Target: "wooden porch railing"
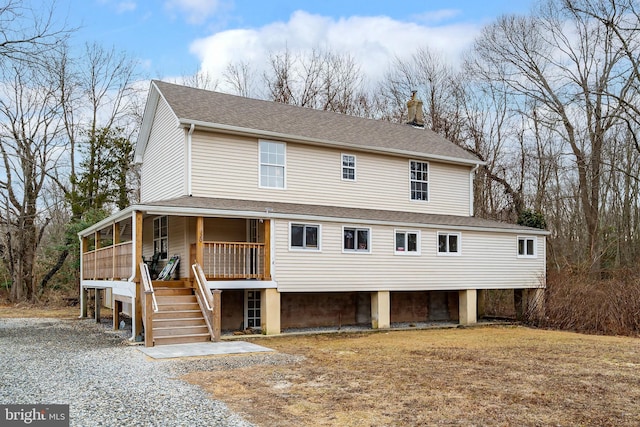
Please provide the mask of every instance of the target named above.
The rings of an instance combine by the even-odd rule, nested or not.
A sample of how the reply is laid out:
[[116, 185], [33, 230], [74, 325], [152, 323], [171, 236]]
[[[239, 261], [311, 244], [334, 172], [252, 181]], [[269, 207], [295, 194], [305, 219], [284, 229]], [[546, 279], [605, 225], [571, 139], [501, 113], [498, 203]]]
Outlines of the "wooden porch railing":
[[[265, 280], [265, 243], [229, 242], [204, 242], [204, 256], [202, 269], [207, 279], [217, 280], [232, 279], [254, 279]], [[195, 253], [196, 249], [195, 244], [191, 246], [191, 257], [192, 263], [195, 263]]]
[[127, 278], [131, 276], [132, 268], [132, 256], [133, 246], [132, 241], [109, 246], [86, 252], [82, 254], [83, 271], [83, 275], [82, 279], [86, 280], [121, 279]]

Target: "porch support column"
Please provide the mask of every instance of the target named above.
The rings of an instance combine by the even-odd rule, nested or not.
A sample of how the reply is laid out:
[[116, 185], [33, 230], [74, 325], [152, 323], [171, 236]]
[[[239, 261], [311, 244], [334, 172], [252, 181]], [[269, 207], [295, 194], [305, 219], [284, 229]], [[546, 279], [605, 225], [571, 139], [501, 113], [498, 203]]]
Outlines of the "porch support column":
[[478, 291], [477, 289], [477, 314], [478, 320], [486, 315], [485, 306], [486, 294], [487, 290], [483, 289], [479, 289]]
[[477, 323], [477, 290], [473, 289], [469, 289], [465, 290], [459, 290], [459, 325], [469, 325]]
[[132, 329], [132, 334], [134, 338], [142, 332], [143, 328], [143, 320], [142, 318], [143, 312], [142, 308], [144, 292], [141, 288], [142, 286], [139, 264], [142, 259], [143, 233], [143, 214], [139, 211], [133, 211], [133, 217], [135, 234], [132, 236], [134, 240], [133, 251], [133, 280], [135, 283], [136, 295], [135, 299], [134, 314]]
[[267, 335], [281, 334], [281, 320], [280, 315], [281, 307], [280, 294], [277, 289], [269, 288], [261, 291], [262, 292], [261, 299], [261, 325], [263, 332]]
[[390, 291], [378, 291], [371, 293], [371, 320], [373, 329], [383, 329], [390, 328]]
[[265, 250], [264, 257], [264, 280], [271, 280], [271, 221], [268, 219], [264, 219], [264, 246]]
[[80, 317], [85, 319], [87, 316], [87, 290], [82, 286], [82, 282], [84, 279], [85, 272], [84, 269], [84, 255], [87, 251], [89, 246], [88, 242], [89, 242], [88, 238], [84, 235], [81, 240], [80, 247], [80, 269], [81, 273], [80, 282], [80, 308], [81, 312]]
[[[195, 261], [204, 269], [204, 218], [199, 215], [196, 219], [196, 242]], [[189, 266], [189, 270], [192, 268]]]

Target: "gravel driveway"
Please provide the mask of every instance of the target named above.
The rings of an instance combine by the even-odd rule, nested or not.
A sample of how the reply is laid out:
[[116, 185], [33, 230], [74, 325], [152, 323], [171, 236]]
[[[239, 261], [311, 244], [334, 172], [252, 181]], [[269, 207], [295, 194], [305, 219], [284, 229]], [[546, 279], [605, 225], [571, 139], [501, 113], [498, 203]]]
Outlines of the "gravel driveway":
[[229, 410], [224, 403], [210, 399], [201, 389], [175, 378], [190, 371], [224, 369], [258, 363], [277, 364], [292, 362], [291, 357], [283, 354], [252, 354], [244, 356], [158, 361], [149, 359], [134, 347], [124, 344], [122, 334], [107, 330], [90, 319], [76, 320], [42, 319], [0, 319], [0, 404], [70, 404], [70, 425], [79, 426], [248, 426], [252, 425]]

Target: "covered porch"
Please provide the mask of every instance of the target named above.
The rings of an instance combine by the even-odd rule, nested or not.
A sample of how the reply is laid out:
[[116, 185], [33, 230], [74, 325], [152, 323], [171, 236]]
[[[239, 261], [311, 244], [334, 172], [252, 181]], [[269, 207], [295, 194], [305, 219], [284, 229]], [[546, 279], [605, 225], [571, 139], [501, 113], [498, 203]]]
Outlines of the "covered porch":
[[[151, 211], [133, 207], [100, 222], [80, 233], [80, 317], [87, 317], [88, 295], [93, 292], [96, 307], [94, 311], [98, 317], [100, 306], [112, 309], [114, 330], [118, 328], [121, 312], [132, 317], [132, 339], [142, 340], [144, 330], [149, 331], [149, 317], [145, 305], [149, 290], [144, 287], [140, 263], [145, 263], [149, 270], [154, 288], [179, 285], [190, 289], [195, 296], [198, 285], [191, 267], [195, 262], [200, 265], [204, 274], [206, 287], [211, 290], [246, 290], [245, 295], [251, 295], [254, 307], [266, 298], [260, 298], [266, 289], [273, 289], [277, 286], [271, 279], [271, 222], [269, 218], [218, 216], [199, 216], [193, 212], [164, 212], [156, 207]], [[266, 312], [259, 307], [248, 313], [245, 302], [244, 323], [260, 328], [262, 324], [259, 314]], [[224, 304], [217, 308], [217, 316], [221, 316]], [[246, 318], [250, 313], [253, 317], [249, 323]]]

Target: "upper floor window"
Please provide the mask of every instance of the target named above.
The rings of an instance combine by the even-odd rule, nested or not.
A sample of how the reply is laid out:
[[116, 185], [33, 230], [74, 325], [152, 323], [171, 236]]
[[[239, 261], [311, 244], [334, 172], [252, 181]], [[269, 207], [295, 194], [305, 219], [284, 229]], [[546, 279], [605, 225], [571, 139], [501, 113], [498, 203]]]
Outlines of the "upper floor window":
[[299, 224], [290, 224], [290, 247], [293, 249], [302, 249], [319, 250], [320, 246], [319, 243], [320, 227], [319, 225]]
[[536, 237], [518, 237], [518, 257], [537, 257], [536, 248]]
[[438, 241], [438, 255], [460, 255], [461, 233], [437, 233]]
[[154, 254], [159, 253], [160, 255], [159, 259], [164, 260], [168, 258], [168, 216], [161, 216], [153, 219], [153, 236], [154, 236], [153, 240]]
[[354, 155], [342, 154], [342, 180], [355, 181], [356, 177], [356, 158]]
[[370, 252], [370, 228], [359, 228], [343, 227], [343, 250], [350, 252]]
[[260, 186], [271, 188], [285, 188], [285, 143], [266, 141], [259, 141], [260, 173]]
[[428, 201], [429, 199], [428, 177], [429, 169], [429, 164], [425, 162], [410, 160], [410, 182], [411, 190], [410, 188], [411, 200], [415, 200]]
[[420, 235], [419, 231], [404, 231], [396, 230], [395, 235], [395, 254], [412, 254], [416, 255], [420, 253], [419, 243], [420, 239]]

